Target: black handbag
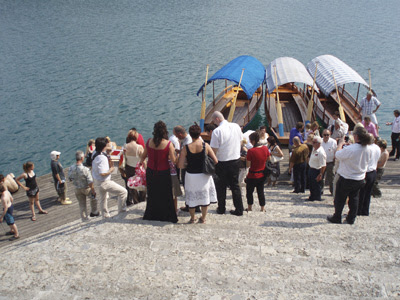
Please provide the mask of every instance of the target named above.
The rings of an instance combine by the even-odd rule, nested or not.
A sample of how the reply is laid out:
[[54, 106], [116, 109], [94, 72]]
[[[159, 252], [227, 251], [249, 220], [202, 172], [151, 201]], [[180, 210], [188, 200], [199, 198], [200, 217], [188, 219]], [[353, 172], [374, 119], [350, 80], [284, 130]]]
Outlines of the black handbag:
[[213, 160], [210, 156], [207, 155], [205, 148], [205, 143], [203, 142], [204, 160], [203, 169], [203, 173], [207, 175], [214, 175], [215, 173], [215, 164]]

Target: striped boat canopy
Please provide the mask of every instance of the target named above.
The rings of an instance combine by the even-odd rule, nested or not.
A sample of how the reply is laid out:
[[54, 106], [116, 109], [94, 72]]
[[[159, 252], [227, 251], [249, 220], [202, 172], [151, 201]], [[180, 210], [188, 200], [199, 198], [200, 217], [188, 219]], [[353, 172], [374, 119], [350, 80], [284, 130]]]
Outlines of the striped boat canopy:
[[337, 86], [341, 86], [348, 83], [358, 83], [363, 85], [368, 88], [370, 87], [363, 78], [354, 70], [345, 63], [339, 59], [334, 56], [330, 55], [322, 55], [315, 58], [307, 65], [307, 69], [311, 76], [314, 76], [316, 63], [318, 62], [316, 81], [316, 83], [322, 92], [327, 96], [335, 89], [335, 84], [333, 78], [332, 71], [333, 69]]
[[[267, 67], [266, 72], [266, 81], [269, 94], [274, 91], [276, 87], [274, 66], [276, 66], [276, 70], [277, 76], [278, 86], [288, 83], [295, 83], [293, 82], [303, 83], [309, 86], [313, 86], [313, 79], [307, 71], [307, 70], [303, 64], [297, 60], [291, 57], [280, 57], [271, 62]], [[314, 88], [318, 91], [317, 87]]]
[[[245, 56], [240, 56], [231, 61], [214, 74], [207, 82], [208, 84], [216, 80], [226, 79], [235, 83], [239, 84], [243, 68], [244, 69], [243, 76], [240, 86], [246, 94], [247, 98], [251, 99], [254, 93], [257, 89], [263, 82], [265, 78], [265, 69], [263, 65], [255, 57], [249, 56], [243, 55]], [[204, 87], [204, 83], [198, 91], [197, 94], [198, 96]]]

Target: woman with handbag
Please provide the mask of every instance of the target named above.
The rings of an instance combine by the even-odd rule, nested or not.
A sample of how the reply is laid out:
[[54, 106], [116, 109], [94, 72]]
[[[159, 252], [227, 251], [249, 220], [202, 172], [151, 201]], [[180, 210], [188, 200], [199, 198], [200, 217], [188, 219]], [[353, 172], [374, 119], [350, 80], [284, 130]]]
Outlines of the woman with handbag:
[[[198, 125], [194, 125], [189, 128], [189, 133], [192, 139], [192, 143], [184, 147], [181, 152], [178, 163], [178, 168], [184, 168], [185, 160], [187, 161], [185, 180], [185, 201], [189, 208], [189, 212], [191, 217], [189, 223], [195, 223], [195, 208], [200, 206], [202, 215], [199, 220], [199, 223], [205, 223], [208, 207], [212, 203], [217, 203], [217, 198], [215, 186], [211, 173], [212, 166], [209, 162], [207, 157], [208, 155], [216, 165], [218, 161], [211, 147], [200, 138], [201, 129]], [[210, 165], [211, 169], [207, 169]]]
[[136, 167], [144, 151], [143, 147], [137, 143], [137, 139], [138, 135], [136, 130], [130, 130], [126, 139], [126, 143], [124, 147], [123, 156], [123, 162], [119, 168], [121, 175], [125, 181], [127, 192], [128, 190], [127, 205], [128, 206], [139, 203], [145, 201], [146, 193], [145, 191], [138, 191], [134, 189], [129, 188], [127, 183], [129, 178], [135, 175]]
[[254, 202], [253, 195], [254, 190], [256, 187], [258, 196], [260, 208], [260, 211], [265, 212], [265, 205], [264, 184], [265, 180], [264, 176], [264, 171], [266, 163], [270, 156], [270, 152], [267, 147], [258, 143], [260, 135], [258, 131], [252, 133], [249, 137], [250, 142], [254, 147], [248, 150], [246, 159], [249, 170], [246, 180], [246, 195], [247, 199], [248, 207], [245, 211], [252, 211], [252, 207]]
[[269, 136], [267, 140], [268, 140], [268, 148], [271, 154], [270, 160], [267, 163], [266, 169], [267, 168], [268, 169], [269, 173], [267, 185], [270, 186], [272, 183], [272, 187], [276, 186], [277, 179], [279, 178], [280, 174], [280, 166], [279, 161], [283, 160], [284, 155], [282, 151], [278, 145], [277, 146], [276, 140], [273, 136]]

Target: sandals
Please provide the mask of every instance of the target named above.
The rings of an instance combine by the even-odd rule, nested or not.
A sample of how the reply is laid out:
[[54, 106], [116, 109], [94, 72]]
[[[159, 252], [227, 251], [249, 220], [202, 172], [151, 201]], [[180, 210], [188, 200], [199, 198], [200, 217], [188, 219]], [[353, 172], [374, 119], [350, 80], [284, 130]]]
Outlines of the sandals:
[[48, 212], [44, 210], [40, 211], [39, 210], [39, 214], [48, 214]]
[[36, 217], [34, 216], [32, 216], [31, 219], [32, 221], [36, 221]]
[[14, 236], [10, 238], [9, 241], [13, 241], [18, 239], [21, 237], [19, 236]]
[[200, 216], [198, 223], [203, 224], [207, 223], [206, 222], [206, 220], [201, 217]]
[[195, 219], [190, 219], [188, 223], [189, 224], [193, 224], [197, 221], [196, 217]]

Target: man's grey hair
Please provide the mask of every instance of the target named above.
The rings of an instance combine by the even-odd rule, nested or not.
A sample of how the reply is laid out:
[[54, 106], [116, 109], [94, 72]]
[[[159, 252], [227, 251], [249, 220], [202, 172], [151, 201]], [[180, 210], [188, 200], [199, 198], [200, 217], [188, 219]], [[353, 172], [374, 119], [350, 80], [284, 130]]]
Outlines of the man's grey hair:
[[368, 93], [367, 94], [371, 96], [373, 96], [373, 92], [372, 91], [368, 91]]
[[301, 141], [299, 137], [297, 136], [296, 135], [293, 139], [293, 144], [300, 145], [301, 143]]
[[341, 123], [338, 118], [336, 121], [335, 119], [335, 123], [334, 121], [335, 125], [339, 125], [340, 127]]
[[186, 134], [186, 131], [184, 127], [180, 125], [177, 126], [173, 128], [175, 129], [173, 129], [176, 134]]
[[84, 155], [83, 151], [78, 150], [76, 153], [76, 161], [80, 161], [83, 157], [84, 159]]
[[315, 136], [313, 139], [313, 141], [318, 142], [316, 143], [322, 144], [322, 138], [318, 136]]

